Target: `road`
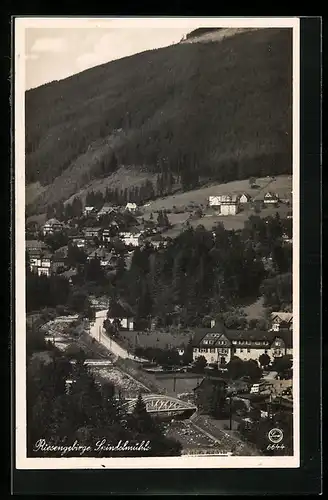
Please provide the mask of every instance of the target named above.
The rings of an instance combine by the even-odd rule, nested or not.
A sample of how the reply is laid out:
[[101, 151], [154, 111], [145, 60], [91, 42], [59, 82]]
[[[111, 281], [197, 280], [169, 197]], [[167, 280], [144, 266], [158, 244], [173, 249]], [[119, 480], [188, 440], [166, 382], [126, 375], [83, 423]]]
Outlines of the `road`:
[[94, 323], [90, 323], [90, 335], [110, 351], [116, 356], [125, 359], [130, 359], [141, 362], [145, 362], [146, 360], [136, 357], [118, 344], [111, 338], [106, 334], [103, 327], [103, 323], [107, 316], [107, 308], [106, 310], [96, 311], [96, 318]]

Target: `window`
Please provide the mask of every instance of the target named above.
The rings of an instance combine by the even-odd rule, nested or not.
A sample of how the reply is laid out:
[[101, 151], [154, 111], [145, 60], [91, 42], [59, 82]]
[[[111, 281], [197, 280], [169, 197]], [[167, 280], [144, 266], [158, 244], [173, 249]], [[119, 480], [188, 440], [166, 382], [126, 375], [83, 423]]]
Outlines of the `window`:
[[194, 351], [197, 352], [198, 352], [198, 348], [194, 348]]
[[240, 352], [243, 352], [243, 348], [240, 348]]
[[251, 351], [251, 349], [249, 347], [247, 350], [247, 353], [250, 353]]

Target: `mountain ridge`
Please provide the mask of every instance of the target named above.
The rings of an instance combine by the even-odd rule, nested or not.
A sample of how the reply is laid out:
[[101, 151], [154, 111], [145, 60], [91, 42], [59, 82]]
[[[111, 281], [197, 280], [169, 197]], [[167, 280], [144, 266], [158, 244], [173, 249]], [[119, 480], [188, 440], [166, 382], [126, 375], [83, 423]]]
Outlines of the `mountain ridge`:
[[63, 80], [26, 92], [26, 184], [40, 182], [42, 189], [30, 198], [29, 209], [35, 213], [42, 213], [48, 204], [61, 200], [65, 201], [81, 190], [99, 179], [99, 163], [105, 163], [105, 177], [109, 186], [116, 173], [106, 170], [113, 154], [117, 158], [118, 170], [131, 171], [131, 180], [141, 172], [152, 180], [164, 169], [171, 171], [186, 188], [209, 181], [226, 182], [251, 176], [291, 173], [291, 30], [270, 28], [241, 33], [237, 36], [205, 44], [180, 44], [139, 54], [98, 66]]

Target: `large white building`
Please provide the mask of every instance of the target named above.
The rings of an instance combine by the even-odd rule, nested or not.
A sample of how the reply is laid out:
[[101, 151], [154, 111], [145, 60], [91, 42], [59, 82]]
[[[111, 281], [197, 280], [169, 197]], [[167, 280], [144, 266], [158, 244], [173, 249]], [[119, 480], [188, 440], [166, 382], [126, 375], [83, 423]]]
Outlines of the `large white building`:
[[222, 324], [211, 328], [201, 328], [196, 331], [193, 340], [193, 359], [195, 360], [200, 356], [204, 356], [208, 363], [217, 363], [222, 366], [230, 362], [233, 356], [237, 356], [244, 361], [251, 360], [259, 361], [260, 354], [267, 354], [272, 362], [275, 357], [281, 357], [287, 354], [292, 354], [292, 334], [291, 330], [269, 331], [245, 330], [232, 330], [225, 328]]

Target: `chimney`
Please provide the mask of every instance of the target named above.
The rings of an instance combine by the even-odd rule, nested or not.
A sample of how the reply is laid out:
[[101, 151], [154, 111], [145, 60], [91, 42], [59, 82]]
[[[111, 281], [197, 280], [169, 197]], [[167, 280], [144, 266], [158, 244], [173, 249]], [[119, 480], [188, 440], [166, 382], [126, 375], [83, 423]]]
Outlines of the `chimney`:
[[211, 328], [214, 328], [215, 327], [215, 323], [216, 323], [214, 319], [212, 319], [211, 322]]

